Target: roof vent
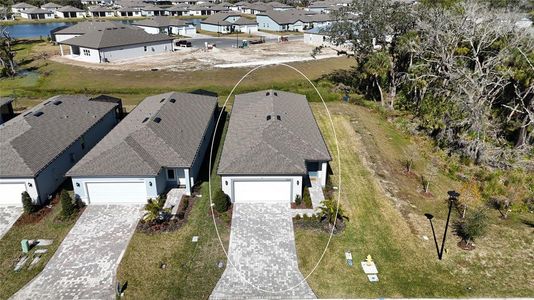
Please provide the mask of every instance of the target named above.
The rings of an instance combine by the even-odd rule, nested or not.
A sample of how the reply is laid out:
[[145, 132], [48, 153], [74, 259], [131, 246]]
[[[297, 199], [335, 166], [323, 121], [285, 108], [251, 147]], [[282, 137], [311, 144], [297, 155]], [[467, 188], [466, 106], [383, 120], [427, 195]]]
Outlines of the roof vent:
[[171, 99], [170, 100], [171, 103], [175, 103], [176, 101], [177, 100], [173, 98]]
[[270, 96], [270, 92], [266, 92], [266, 96]]
[[271, 115], [267, 115], [266, 119], [267, 121], [271, 120]]
[[54, 101], [53, 104], [57, 106], [58, 105], [62, 104], [62, 101], [58, 100]]
[[38, 111], [33, 114], [35, 117], [38, 117], [44, 114], [42, 111]]
[[281, 116], [279, 115], [276, 116], [277, 120], [281, 120]]
[[147, 122], [149, 119], [147, 116], [142, 122], [143, 123]]
[[274, 96], [278, 96], [277, 92], [274, 92]]
[[164, 102], [165, 100], [165, 98], [162, 98], [160, 101], [160, 103]]
[[162, 119], [160, 117], [156, 117], [156, 119], [155, 117], [153, 121], [157, 123], [160, 123]]

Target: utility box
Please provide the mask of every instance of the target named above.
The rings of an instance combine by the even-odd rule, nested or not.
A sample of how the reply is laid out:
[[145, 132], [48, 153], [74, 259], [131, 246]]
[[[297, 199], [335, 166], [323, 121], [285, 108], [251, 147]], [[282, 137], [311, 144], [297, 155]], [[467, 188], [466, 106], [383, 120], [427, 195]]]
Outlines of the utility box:
[[29, 252], [30, 248], [29, 241], [25, 239], [23, 239], [22, 241], [21, 239], [21, 244], [22, 252], [26, 254]]

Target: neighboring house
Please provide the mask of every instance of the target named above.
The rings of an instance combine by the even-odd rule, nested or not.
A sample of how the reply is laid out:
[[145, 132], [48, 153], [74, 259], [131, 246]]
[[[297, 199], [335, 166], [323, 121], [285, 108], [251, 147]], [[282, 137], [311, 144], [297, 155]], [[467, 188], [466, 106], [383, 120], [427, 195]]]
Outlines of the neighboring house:
[[16, 15], [19, 16], [21, 12], [27, 10], [32, 9], [36, 9], [37, 7], [26, 3], [24, 2], [20, 2], [11, 6], [11, 12]]
[[205, 31], [223, 33], [231, 33], [233, 30], [233, 23], [242, 17], [240, 15], [239, 13], [228, 12], [230, 13], [220, 13], [214, 14], [205, 19], [200, 22], [200, 29]]
[[176, 35], [187, 36], [191, 37], [196, 35], [196, 30], [195, 26], [183, 20], [168, 17], [164, 17], [160, 16], [142, 20], [135, 22], [131, 25], [133, 25], [140, 28], [151, 34], [157, 34], [159, 33], [171, 35], [170, 34]]
[[241, 12], [243, 12], [243, 8], [245, 5], [249, 5], [250, 3], [245, 1], [242, 1], [235, 3], [231, 6], [228, 8], [232, 11]]
[[265, 13], [272, 10], [274, 8], [262, 2], [256, 2], [254, 3], [247, 4], [242, 6], [241, 11], [242, 13], [249, 14], [253, 14], [255, 15], [261, 13]]
[[335, 19], [331, 14], [322, 14], [292, 10], [286, 11], [272, 11], [262, 14], [264, 13], [256, 15], [258, 24], [260, 30], [275, 31], [301, 31], [317, 27], [330, 26]]
[[185, 5], [175, 5], [167, 9], [168, 14], [171, 16], [183, 16], [188, 15], [189, 10], [187, 6]]
[[209, 146], [211, 144], [217, 109], [217, 97], [174, 92], [148, 97], [129, 113], [125, 119], [113, 130], [87, 155], [67, 173], [72, 179], [75, 194], [85, 203], [92, 204], [146, 203], [147, 199], [154, 198], [172, 188], [177, 187], [184, 188], [187, 195], [191, 195], [192, 189], [196, 183]]
[[145, 16], [151, 17], [154, 16], [163, 16], [168, 15], [167, 11], [163, 8], [155, 5], [147, 4], [149, 5], [144, 6], [141, 10], [142, 15]]
[[119, 16], [124, 17], [141, 17], [142, 15], [142, 8], [140, 7], [122, 7], [117, 10]]
[[0, 154], [0, 204], [21, 206], [21, 193], [27, 191], [35, 204], [46, 204], [49, 198], [63, 182], [65, 173], [117, 124], [118, 112], [121, 108], [121, 101], [102, 101], [79, 95], [63, 95], [53, 97], [5, 123], [0, 126]]
[[45, 19], [53, 19], [55, 14], [51, 11], [38, 8], [34, 8], [32, 9], [28, 9], [20, 12], [20, 17], [26, 19], [32, 20]]
[[64, 6], [51, 2], [48, 2], [48, 3], [41, 5], [41, 9], [48, 10], [54, 12], [55, 12], [60, 8]]
[[12, 103], [15, 100], [11, 97], [0, 97], [0, 124], [2, 124], [11, 119], [14, 117], [14, 112], [13, 108]]
[[161, 34], [150, 34], [139, 28], [135, 28], [123, 26], [108, 28], [89, 32], [83, 35], [59, 42], [60, 46], [61, 55], [65, 56], [62, 45], [68, 45], [70, 48], [70, 58], [76, 59], [92, 63], [97, 63], [110, 62], [141, 57], [173, 51], [173, 38], [167, 35]]
[[238, 32], [250, 34], [258, 31], [258, 23], [254, 20], [243, 17], [241, 17], [232, 23], [232, 29], [234, 32]]
[[58, 18], [81, 18], [85, 17], [85, 11], [81, 9], [71, 6], [64, 6], [58, 9], [57, 9], [55, 13]]
[[52, 39], [56, 42], [59, 43], [65, 40], [80, 36], [93, 31], [101, 30], [109, 28], [114, 28], [119, 26], [123, 27], [128, 25], [123, 24], [116, 22], [101, 20], [94, 20], [90, 21], [80, 22], [68, 27], [60, 29], [56, 31], [51, 32]]
[[275, 1], [271, 1], [273, 2], [268, 2], [267, 5], [271, 6], [273, 10], [278, 11], [284, 11], [294, 9], [294, 7], [290, 5]]
[[89, 12], [88, 15], [92, 17], [111, 17], [115, 16], [115, 10], [111, 8], [100, 6], [94, 6], [89, 8]]
[[223, 192], [229, 195], [233, 203], [246, 202], [278, 202], [289, 203], [295, 200], [296, 196], [302, 197], [303, 186], [309, 185], [311, 181], [318, 182], [323, 188], [326, 184], [328, 165], [331, 157], [305, 96], [287, 92], [269, 90], [244, 94], [236, 95], [217, 173], [221, 176]]

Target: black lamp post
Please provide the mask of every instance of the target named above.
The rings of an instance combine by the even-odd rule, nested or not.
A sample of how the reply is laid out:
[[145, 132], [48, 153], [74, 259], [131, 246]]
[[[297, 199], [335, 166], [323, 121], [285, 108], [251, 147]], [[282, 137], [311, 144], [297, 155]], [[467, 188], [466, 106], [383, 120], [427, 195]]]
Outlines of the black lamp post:
[[446, 236], [448, 229], [453, 202], [455, 202], [458, 198], [460, 194], [455, 191], [449, 191], [448, 193], [449, 197], [449, 201], [448, 214], [445, 227], [441, 248], [439, 247], [438, 246], [437, 238], [435, 232], [435, 231], [432, 220], [434, 216], [433, 215], [429, 213], [424, 213], [425, 216], [429, 221], [431, 225], [434, 240], [438, 256], [438, 259], [441, 260], [442, 259]]

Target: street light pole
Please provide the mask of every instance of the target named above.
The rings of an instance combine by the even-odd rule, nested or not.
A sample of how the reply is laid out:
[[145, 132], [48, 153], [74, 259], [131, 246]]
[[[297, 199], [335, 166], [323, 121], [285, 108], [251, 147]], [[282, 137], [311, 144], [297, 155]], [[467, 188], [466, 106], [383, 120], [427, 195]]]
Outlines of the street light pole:
[[439, 260], [442, 260], [445, 242], [449, 224], [452, 207], [453, 202], [457, 200], [460, 194], [455, 191], [449, 191], [448, 193], [449, 197], [449, 201], [448, 214], [443, 237], [441, 247], [442, 248], [438, 247], [437, 238], [435, 232], [435, 231], [432, 220], [433, 219], [433, 215], [429, 213], [424, 213], [425, 216], [429, 221], [431, 225], [434, 240]]

